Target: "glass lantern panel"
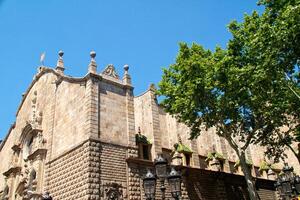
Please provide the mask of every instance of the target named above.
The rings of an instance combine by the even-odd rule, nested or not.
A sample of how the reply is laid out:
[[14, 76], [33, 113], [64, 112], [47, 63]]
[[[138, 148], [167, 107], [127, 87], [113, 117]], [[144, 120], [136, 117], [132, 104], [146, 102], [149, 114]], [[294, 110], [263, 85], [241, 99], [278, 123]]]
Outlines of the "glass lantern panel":
[[287, 173], [286, 171], [286, 177], [288, 180], [292, 180], [294, 176], [293, 172], [292, 171], [288, 171]]
[[177, 191], [176, 190], [176, 188], [174, 179], [169, 179], [169, 184], [171, 192]]
[[175, 179], [176, 191], [181, 191], [181, 182], [180, 178], [177, 178]]
[[163, 164], [159, 165], [159, 164], [155, 166], [156, 170], [156, 174], [158, 177], [159, 178], [165, 178], [167, 169], [165, 168], [167, 168], [166, 164]]
[[288, 194], [292, 193], [292, 190], [290, 182], [283, 182], [282, 185], [282, 192], [286, 194]]
[[180, 178], [171, 178], [173, 179], [169, 179], [169, 183], [171, 192], [179, 192], [181, 189], [181, 183]]
[[295, 186], [295, 187], [297, 194], [300, 194], [300, 183], [296, 183]]
[[156, 188], [155, 184], [155, 180], [148, 180], [144, 181], [144, 186], [145, 194], [154, 194], [155, 192], [155, 186]]

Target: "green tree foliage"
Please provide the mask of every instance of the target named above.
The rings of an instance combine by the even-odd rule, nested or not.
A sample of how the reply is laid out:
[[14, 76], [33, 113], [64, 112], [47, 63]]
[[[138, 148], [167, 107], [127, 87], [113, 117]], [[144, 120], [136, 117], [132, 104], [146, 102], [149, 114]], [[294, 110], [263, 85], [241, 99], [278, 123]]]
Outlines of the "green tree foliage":
[[[196, 138], [204, 130], [215, 127], [218, 136], [225, 138], [238, 155], [241, 167], [248, 185], [250, 199], [258, 199], [249, 169], [247, 165], [245, 152], [251, 143], [264, 145], [268, 147], [268, 155], [279, 156], [278, 152], [282, 153], [285, 147], [291, 147], [291, 143], [296, 140], [295, 131], [299, 129], [299, 111], [300, 106], [299, 93], [299, 83], [300, 13], [299, 0], [281, 0], [260, 1], [267, 9], [260, 15], [256, 12], [245, 16], [242, 24], [234, 21], [228, 26], [233, 38], [229, 41], [226, 49], [216, 48], [214, 52], [204, 49], [201, 45], [194, 44], [189, 47], [187, 44], [182, 43], [175, 63], [165, 70], [159, 86], [158, 94], [165, 96], [162, 104], [168, 112], [175, 116], [178, 120], [188, 125], [191, 129], [191, 138]], [[294, 151], [296, 156], [298, 152]]]
[[[260, 144], [267, 146], [267, 155], [275, 157], [276, 160], [283, 155], [286, 148], [289, 148], [297, 158], [300, 164], [300, 154], [299, 147], [292, 146], [293, 141], [300, 142], [300, 129], [299, 125], [300, 107], [300, 84], [299, 77], [300, 47], [300, 0], [261, 0], [259, 3], [266, 6], [265, 12], [259, 17], [250, 16], [250, 20], [259, 20], [259, 25], [256, 31], [251, 34], [253, 38], [250, 44], [245, 46], [247, 48], [257, 52], [254, 57], [253, 57], [258, 66], [268, 67], [274, 69], [273, 75], [278, 76], [273, 80], [280, 82], [281, 89], [287, 90], [285, 95], [283, 104], [286, 104], [286, 112], [289, 116], [290, 123], [282, 131], [272, 135], [265, 140]], [[249, 42], [251, 38], [247, 38]]]

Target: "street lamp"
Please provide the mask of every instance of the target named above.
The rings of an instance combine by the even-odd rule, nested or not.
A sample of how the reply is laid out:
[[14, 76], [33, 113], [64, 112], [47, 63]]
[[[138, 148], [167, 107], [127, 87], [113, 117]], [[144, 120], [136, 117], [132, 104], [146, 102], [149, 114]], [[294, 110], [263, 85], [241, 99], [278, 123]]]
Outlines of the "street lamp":
[[293, 169], [294, 171], [293, 167], [288, 166], [288, 165], [286, 162], [282, 170], [283, 171], [283, 175], [282, 176], [287, 178], [285, 179], [289, 179], [292, 180], [294, 176]]
[[289, 198], [292, 194], [292, 188], [291, 183], [289, 178], [288, 180], [288, 177], [283, 174], [281, 178], [280, 179], [282, 188], [282, 192], [283, 196], [288, 196]]
[[166, 188], [164, 183], [167, 175], [167, 165], [168, 163], [166, 159], [162, 157], [161, 153], [154, 161], [155, 168], [157, 177], [159, 178], [161, 184], [160, 189], [162, 193], [162, 200], [166, 199], [165, 198], [165, 192]]
[[146, 199], [149, 200], [154, 200], [155, 198], [156, 181], [155, 174], [154, 176], [148, 168], [148, 171], [144, 179], [143, 180], [143, 185], [145, 193]]
[[171, 171], [168, 177], [168, 180], [172, 196], [174, 198], [177, 200], [178, 200], [181, 195], [181, 177], [180, 173], [177, 172], [173, 166], [171, 170]]
[[296, 192], [299, 196], [300, 192], [300, 177], [297, 175], [294, 180], [296, 181], [294, 181], [295, 189]]
[[146, 199], [149, 200], [154, 200], [155, 196], [156, 179], [157, 177], [160, 181], [161, 185], [160, 184], [160, 189], [162, 193], [162, 200], [166, 199], [165, 198], [165, 191], [166, 189], [165, 184], [165, 180], [168, 179], [168, 182], [170, 187], [171, 193], [173, 198], [177, 200], [180, 198], [181, 194], [181, 177], [180, 173], [177, 172], [173, 166], [171, 169], [171, 171], [168, 176], [167, 171], [167, 169], [168, 163], [166, 159], [161, 156], [163, 155], [158, 155], [158, 157], [154, 160], [154, 164], [156, 173], [156, 176], [152, 174], [150, 170], [149, 169], [147, 173], [143, 180], [143, 185], [145, 193]]
[[276, 189], [277, 189], [280, 194], [281, 197], [286, 200], [296, 196], [300, 194], [300, 177], [295, 175], [293, 171], [294, 170], [293, 167], [289, 167], [286, 162], [285, 165], [282, 170], [282, 173], [275, 184]]

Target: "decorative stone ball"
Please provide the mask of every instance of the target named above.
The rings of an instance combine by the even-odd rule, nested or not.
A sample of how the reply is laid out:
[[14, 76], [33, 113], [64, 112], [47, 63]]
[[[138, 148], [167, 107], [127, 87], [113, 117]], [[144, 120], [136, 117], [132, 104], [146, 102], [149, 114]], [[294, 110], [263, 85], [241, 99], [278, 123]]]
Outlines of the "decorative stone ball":
[[64, 54], [64, 53], [61, 49], [58, 53], [58, 54], [61, 58]]
[[124, 65], [124, 70], [127, 71], [129, 70], [129, 66], [127, 65], [128, 64]]
[[96, 56], [96, 52], [95, 51], [91, 51], [90, 54], [91, 58], [95, 58]]

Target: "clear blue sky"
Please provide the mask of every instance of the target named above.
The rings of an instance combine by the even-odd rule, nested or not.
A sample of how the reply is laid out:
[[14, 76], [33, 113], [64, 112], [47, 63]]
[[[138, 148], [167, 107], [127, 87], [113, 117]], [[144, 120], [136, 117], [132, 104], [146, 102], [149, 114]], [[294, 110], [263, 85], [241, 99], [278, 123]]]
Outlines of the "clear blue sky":
[[213, 49], [217, 45], [225, 47], [230, 35], [226, 26], [231, 20], [235, 19], [240, 21], [245, 13], [250, 13], [255, 9], [263, 9], [256, 6], [256, 0], [175, 0], [153, 0], [149, 1], [139, 0], [71, 0], [49, 0], [45, 1], [33, 0], [0, 0], [0, 87], [1, 91], [0, 106], [0, 139], [5, 137], [10, 126], [15, 120], [15, 114], [23, 93], [30, 84], [38, 66], [40, 54], [46, 51], [45, 65], [54, 67], [57, 60], [57, 53], [61, 48], [65, 53], [64, 59], [66, 68], [65, 73], [72, 76], [82, 76], [86, 74], [90, 50], [95, 50], [97, 54], [98, 71], [103, 70], [106, 65], [113, 63], [122, 77], [124, 64], [129, 64], [136, 95], [141, 93], [147, 89], [150, 83], [158, 83], [162, 74], [161, 68], [168, 66], [174, 62], [178, 49], [178, 43], [182, 41], [189, 43], [195, 42], [201, 44], [206, 48]]

